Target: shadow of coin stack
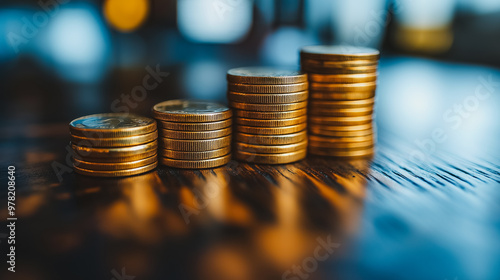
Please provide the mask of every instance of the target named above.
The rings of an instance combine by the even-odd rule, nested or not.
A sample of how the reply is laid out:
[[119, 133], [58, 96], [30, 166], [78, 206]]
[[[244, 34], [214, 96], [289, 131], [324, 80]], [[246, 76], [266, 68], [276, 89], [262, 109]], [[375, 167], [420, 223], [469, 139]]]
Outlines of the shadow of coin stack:
[[131, 114], [110, 113], [108, 114], [98, 114], [86, 116], [73, 120], [69, 126], [70, 130], [71, 146], [75, 153], [73, 156], [73, 163], [75, 172], [85, 175], [103, 177], [116, 177], [136, 175], [147, 172], [157, 167], [157, 141], [158, 135], [156, 122], [153, 119]]
[[310, 98], [308, 111], [309, 145], [309, 154], [344, 158], [367, 157], [374, 155], [375, 137], [373, 119], [375, 95], [379, 54], [378, 50], [369, 48], [345, 46], [309, 46], [301, 49], [301, 64], [302, 70], [308, 73]]
[[154, 117], [158, 121], [160, 136], [160, 147], [159, 152], [161, 164], [175, 168], [196, 169], [214, 168], [227, 164], [231, 159], [231, 154], [232, 112], [228, 107], [215, 103], [200, 101], [178, 100], [170, 100], [155, 105], [152, 110]]
[[229, 103], [234, 112], [234, 157], [238, 160], [259, 164], [285, 164], [305, 159], [307, 152], [307, 108], [308, 88], [307, 75], [300, 71], [259, 67], [243, 67], [229, 70], [227, 74]]

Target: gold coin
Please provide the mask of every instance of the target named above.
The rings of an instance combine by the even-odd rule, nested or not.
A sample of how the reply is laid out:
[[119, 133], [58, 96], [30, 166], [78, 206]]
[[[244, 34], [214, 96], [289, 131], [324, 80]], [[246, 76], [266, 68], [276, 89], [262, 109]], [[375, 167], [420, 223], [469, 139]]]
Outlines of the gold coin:
[[296, 118], [284, 119], [267, 120], [242, 118], [236, 117], [235, 119], [235, 123], [239, 125], [251, 126], [266, 127], [278, 127], [296, 125], [303, 123], [307, 121], [307, 117], [308, 116], [304, 115]]
[[79, 156], [78, 154], [76, 155], [78, 159], [84, 161], [88, 161], [96, 163], [121, 163], [137, 161], [139, 160], [148, 158], [156, 155], [158, 150], [154, 149], [143, 153], [125, 157], [108, 157], [110, 158], [104, 157], [99, 158], [83, 157]]
[[324, 148], [341, 149], [346, 149], [344, 150], [353, 149], [363, 149], [368, 148], [374, 146], [375, 142], [374, 138], [370, 139], [370, 140], [362, 142], [345, 142], [323, 141], [318, 141], [310, 140], [309, 145], [309, 146], [316, 147]]
[[301, 64], [303, 65], [307, 65], [312, 67], [325, 68], [345, 68], [354, 67], [369, 66], [373, 66], [378, 64], [378, 60], [362, 60], [340, 61], [317, 60], [305, 58], [301, 58]]
[[133, 136], [114, 138], [87, 138], [79, 136], [74, 135], [70, 135], [71, 142], [79, 146], [104, 147], [122, 147], [138, 145], [150, 142], [156, 140], [159, 132], [155, 131], [151, 133]]
[[358, 125], [350, 125], [338, 126], [319, 124], [312, 123], [310, 124], [309, 124], [308, 128], [314, 128], [323, 130], [336, 131], [353, 131], [368, 130], [373, 128], [375, 124], [370, 123]]
[[302, 109], [307, 107], [307, 101], [285, 104], [258, 104], [242, 103], [229, 101], [230, 107], [250, 111], [254, 111], [275, 112], [290, 111], [295, 110]]
[[220, 138], [204, 140], [185, 140], [165, 138], [159, 138], [162, 144], [162, 148], [169, 150], [192, 152], [202, 151], [213, 150], [219, 149], [227, 146], [231, 144], [231, 135], [225, 136]]
[[363, 149], [356, 150], [334, 149], [324, 148], [309, 146], [308, 150], [310, 154], [315, 155], [323, 156], [338, 157], [362, 157], [369, 156], [373, 155], [375, 151], [374, 147], [371, 147]]
[[154, 117], [159, 120], [170, 122], [214, 122], [228, 119], [232, 116], [232, 112], [228, 107], [215, 103], [201, 101], [179, 100], [171, 100], [155, 104], [152, 111]]
[[309, 135], [308, 139], [310, 143], [316, 143], [319, 145], [314, 145], [316, 146], [320, 146], [319, 144], [340, 143], [357, 143], [362, 142], [375, 141], [375, 133], [374, 133], [367, 135], [363, 136], [351, 137], [329, 137], [314, 135]]
[[291, 93], [267, 94], [243, 93], [228, 91], [228, 99], [235, 102], [252, 103], [272, 104], [293, 103], [297, 102], [306, 101], [308, 97], [308, 91], [304, 91]]
[[310, 135], [314, 135], [330, 137], [351, 137], [366, 136], [371, 135], [375, 132], [374, 131], [373, 129], [360, 130], [356, 131], [344, 131], [326, 130], [318, 128], [312, 127], [310, 127], [309, 130], [310, 131]]
[[361, 116], [372, 115], [374, 110], [372, 106], [366, 106], [368, 107], [350, 108], [333, 108], [333, 109], [317, 107], [313, 108], [310, 108], [310, 115], [313, 116], [339, 117], [352, 117]]
[[182, 122], [168, 122], [159, 120], [158, 123], [159, 127], [170, 130], [187, 131], [208, 131], [221, 129], [229, 127], [232, 125], [232, 119], [221, 120], [223, 121], [211, 122], [202, 122], [196, 123], [190, 122], [192, 123]]
[[131, 176], [141, 174], [152, 170], [156, 168], [157, 166], [157, 162], [155, 162], [155, 163], [140, 167], [130, 169], [110, 171], [103, 171], [84, 169], [74, 166], [74, 170], [78, 173], [83, 175], [101, 177], [116, 177]]
[[309, 95], [311, 100], [316, 100], [320, 101], [325, 100], [337, 101], [346, 100], [356, 100], [369, 99], [374, 97], [375, 95], [375, 91], [357, 92], [326, 92], [310, 91]]
[[160, 131], [161, 137], [175, 139], [181, 139], [198, 140], [211, 139], [223, 137], [231, 134], [232, 128], [228, 127], [223, 129], [218, 130], [206, 131], [181, 131], [161, 129]]
[[150, 133], [157, 129], [156, 122], [154, 119], [144, 117], [137, 115], [125, 113], [108, 113], [106, 114], [98, 114], [90, 115], [78, 118], [70, 122], [69, 127], [71, 134], [76, 136], [92, 138], [107, 138], [124, 137], [140, 135]]
[[305, 91], [308, 89], [308, 85], [307, 81], [302, 83], [293, 84], [279, 85], [256, 85], [240, 84], [228, 83], [228, 91], [240, 92], [247, 93], [288, 93]]
[[362, 60], [378, 60], [380, 56], [380, 52], [375, 49], [363, 47], [348, 46], [336, 45], [337, 46], [329, 45], [320, 45], [316, 46], [307, 46], [302, 48], [300, 52], [301, 58], [305, 58], [319, 60], [341, 61]]
[[356, 83], [377, 82], [377, 73], [370, 73], [368, 74], [343, 74], [345, 75], [339, 74], [335, 75], [319, 74], [309, 74], [308, 77], [310, 82], [325, 83]]
[[145, 144], [125, 147], [109, 148], [96, 148], [89, 146], [80, 146], [73, 143], [71, 145], [72, 149], [80, 156], [87, 159], [89, 158], [96, 159], [110, 159], [129, 158], [153, 151], [156, 152], [158, 144], [156, 140]]
[[310, 86], [311, 90], [317, 91], [332, 92], [364, 92], [368, 91], [371, 92], [376, 90], [376, 86], [377, 86], [376, 82], [370, 82], [368, 83], [345, 84], [318, 83], [311, 83]]
[[374, 105], [375, 101], [375, 98], [372, 98], [368, 99], [358, 100], [336, 101], [314, 100], [310, 100], [309, 104], [314, 107], [333, 108], [350, 108], [363, 107], [370, 106]]
[[191, 169], [200, 169], [213, 168], [221, 166], [227, 164], [231, 159], [231, 154], [229, 154], [224, 156], [216, 158], [200, 160], [183, 160], [160, 157], [160, 163], [167, 166], [176, 168]]
[[272, 120], [277, 119], [286, 119], [299, 117], [307, 114], [307, 109], [305, 108], [303, 109], [295, 110], [291, 111], [277, 112], [261, 112], [255, 111], [235, 110], [234, 112], [236, 117], [244, 118], [257, 119], [268, 119]]
[[262, 164], [286, 164], [294, 162], [301, 160], [305, 158], [307, 154], [307, 149], [297, 151], [288, 153], [276, 154], [268, 154], [252, 153], [240, 151], [234, 151], [234, 157], [239, 160], [251, 163]]
[[277, 154], [288, 153], [306, 149], [308, 144], [307, 139], [298, 143], [291, 144], [285, 145], [255, 145], [238, 142], [235, 143], [235, 149], [236, 151], [252, 153], [267, 154]]
[[236, 131], [246, 133], [260, 135], [275, 135], [288, 134], [298, 132], [303, 130], [307, 128], [307, 123], [303, 123], [297, 125], [278, 127], [256, 127], [250, 126], [236, 125], [235, 128]]
[[302, 83], [307, 82], [307, 74], [303, 72], [291, 69], [287, 69], [266, 67], [243, 67], [239, 68], [230, 69], [227, 73], [227, 80], [229, 83], [246, 84], [271, 85], [276, 85], [291, 84]]
[[307, 65], [303, 65], [301, 66], [303, 70], [309, 72], [307, 73], [326, 74], [372, 74], [377, 72], [378, 70], [378, 66], [374, 65], [375, 66], [362, 66], [356, 67], [334, 68], [322, 68], [314, 67]]
[[231, 152], [231, 146], [226, 146], [226, 147], [214, 150], [205, 151], [197, 152], [187, 152], [170, 150], [164, 149], [160, 149], [159, 152], [160, 156], [173, 159], [186, 160], [197, 160], [210, 159], [219, 157], [227, 155]]
[[73, 158], [73, 165], [81, 169], [87, 169], [95, 171], [112, 171], [132, 169], [141, 167], [155, 163], [157, 163], [157, 158], [156, 154], [150, 157], [133, 161], [127, 162], [112, 162], [108, 163], [96, 162], [92, 162], [80, 160], [76, 158]]
[[239, 142], [243, 142], [249, 144], [272, 145], [284, 145], [298, 143], [306, 139], [307, 139], [307, 132], [308, 131], [304, 130], [299, 132], [289, 134], [277, 135], [257, 135], [241, 133], [235, 133], [235, 140]]
[[346, 125], [346, 126], [355, 125], [360, 125], [370, 123], [374, 122], [373, 121], [373, 116], [371, 115], [364, 115], [366, 116], [346, 117], [336, 117], [314, 116], [309, 116], [308, 120], [312, 124], [317, 124], [337, 126], [341, 126]]

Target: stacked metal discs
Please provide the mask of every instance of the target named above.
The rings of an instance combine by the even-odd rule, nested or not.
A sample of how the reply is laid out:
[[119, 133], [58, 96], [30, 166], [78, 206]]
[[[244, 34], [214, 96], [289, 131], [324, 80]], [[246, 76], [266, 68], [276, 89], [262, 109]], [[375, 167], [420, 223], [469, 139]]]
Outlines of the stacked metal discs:
[[153, 114], [158, 122], [160, 134], [160, 163], [170, 167], [192, 169], [213, 168], [227, 164], [231, 158], [231, 152], [232, 112], [228, 107], [214, 103], [199, 101], [177, 100], [171, 100], [156, 104], [153, 108]]
[[307, 75], [301, 71], [256, 67], [230, 69], [227, 74], [228, 86], [228, 98], [235, 115], [234, 120], [234, 155], [236, 159], [252, 163], [265, 164], [284, 164], [294, 162], [305, 158], [307, 153], [307, 110], [308, 88]]
[[301, 69], [308, 73], [310, 94], [308, 123], [309, 131], [309, 153], [315, 155], [352, 158], [370, 156], [374, 153], [375, 138], [373, 120], [373, 114], [379, 54], [378, 50], [368, 48], [345, 46], [312, 46], [301, 49]]
[[74, 170], [79, 174], [103, 177], [112, 177], [129, 176], [143, 173], [154, 169], [157, 165], [157, 139], [158, 135], [156, 122], [150, 118], [129, 114], [110, 113], [108, 114], [99, 114], [86, 116], [73, 120], [69, 125], [71, 141], [71, 146], [74, 152], [73, 157]]

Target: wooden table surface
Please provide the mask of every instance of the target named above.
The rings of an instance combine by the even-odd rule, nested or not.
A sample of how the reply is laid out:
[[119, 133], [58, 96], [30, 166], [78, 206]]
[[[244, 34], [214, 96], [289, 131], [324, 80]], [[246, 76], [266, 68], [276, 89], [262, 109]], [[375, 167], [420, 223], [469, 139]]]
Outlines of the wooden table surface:
[[[234, 161], [221, 168], [205, 170], [183, 170], [161, 167], [150, 173], [132, 177], [109, 179], [87, 177], [68, 172], [58, 179], [53, 164], [65, 164], [68, 141], [67, 124], [71, 119], [17, 125], [15, 120], [5, 122], [2, 139], [1, 175], [0, 248], [4, 258], [6, 250], [6, 187], [7, 165], [16, 166], [16, 217], [16, 274], [9, 273], [3, 261], [0, 279], [319, 279], [500, 279], [500, 151], [498, 144], [500, 133], [500, 85], [494, 85], [488, 98], [479, 99], [475, 92], [485, 78], [500, 81], [500, 73], [492, 69], [407, 58], [389, 58], [382, 61], [376, 109], [378, 130], [377, 154], [373, 159], [346, 161], [310, 157], [294, 164], [273, 166], [245, 164]], [[454, 108], [455, 104], [463, 104], [468, 116], [463, 115], [460, 126]], [[437, 128], [443, 135], [433, 138]], [[476, 109], [473, 98], [479, 101]]]

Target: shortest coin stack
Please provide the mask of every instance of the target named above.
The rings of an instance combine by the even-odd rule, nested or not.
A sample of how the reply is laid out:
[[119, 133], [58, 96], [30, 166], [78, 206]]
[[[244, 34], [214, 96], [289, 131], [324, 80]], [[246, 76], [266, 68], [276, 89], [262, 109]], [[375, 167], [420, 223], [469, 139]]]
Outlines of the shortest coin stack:
[[131, 114], [110, 113], [108, 114], [99, 114], [91, 115], [79, 118], [72, 121], [69, 126], [70, 130], [71, 146], [74, 152], [73, 159], [74, 168], [77, 173], [85, 175], [103, 177], [116, 177], [136, 175], [147, 172], [156, 168], [157, 164], [157, 139], [158, 135], [156, 122], [153, 119]]
[[156, 104], [153, 108], [153, 116], [157, 119], [160, 129], [160, 163], [164, 165], [176, 168], [193, 169], [215, 168], [227, 164], [231, 158], [232, 111], [227, 107], [219, 104], [201, 101], [177, 100], [171, 100]]
[[309, 131], [309, 153], [315, 155], [348, 158], [372, 156], [374, 152], [375, 136], [373, 118], [379, 51], [369, 48], [346, 46], [309, 46], [301, 49], [301, 61], [302, 69], [308, 73], [310, 98], [309, 103], [308, 127]]
[[305, 159], [307, 151], [307, 108], [308, 90], [307, 75], [300, 71], [284, 69], [278, 69], [263, 67], [243, 67], [229, 70], [227, 74], [228, 86], [228, 98], [235, 115], [235, 140], [234, 144], [235, 148], [234, 154], [236, 159], [251, 163], [264, 164], [286, 164]]

